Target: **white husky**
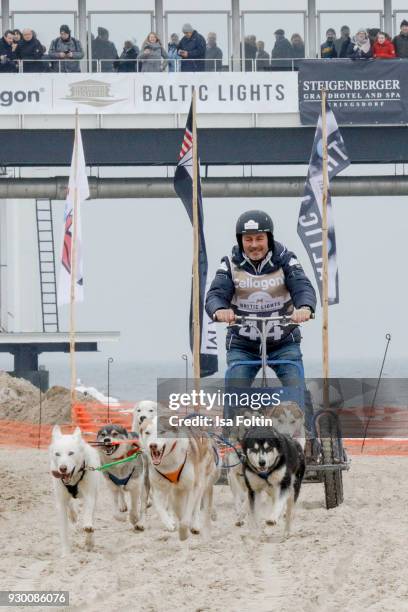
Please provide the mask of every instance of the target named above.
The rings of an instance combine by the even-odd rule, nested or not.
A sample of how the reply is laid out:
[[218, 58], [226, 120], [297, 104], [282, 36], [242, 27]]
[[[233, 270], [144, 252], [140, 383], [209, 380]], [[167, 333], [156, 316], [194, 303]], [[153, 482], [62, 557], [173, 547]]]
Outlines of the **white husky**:
[[156, 402], [151, 400], [143, 400], [134, 405], [133, 416], [132, 431], [140, 435], [140, 427], [142, 423], [145, 419], [152, 419], [157, 416], [158, 406]]
[[78, 498], [83, 500], [83, 509], [82, 526], [85, 533], [85, 543], [87, 550], [92, 550], [94, 542], [94, 514], [99, 483], [101, 479], [99, 473], [95, 471], [88, 471], [88, 467], [96, 467], [100, 465], [98, 452], [92, 448], [81, 438], [81, 430], [77, 427], [72, 435], [63, 435], [59, 426], [55, 424], [52, 434], [52, 441], [49, 449], [50, 463], [53, 485], [60, 522], [60, 531], [63, 556], [71, 551], [68, 536], [68, 519], [74, 524], [77, 520], [77, 514], [74, 499]]
[[157, 417], [152, 420], [144, 420], [140, 428], [141, 441], [149, 460], [149, 472], [154, 504], [159, 515], [165, 524], [169, 518], [166, 507], [177, 517], [180, 541], [187, 539], [190, 531], [194, 533], [199, 533], [201, 528], [200, 517], [202, 507], [205, 530], [209, 529], [212, 510], [213, 492], [213, 486], [218, 479], [220, 474], [218, 457], [208, 436], [193, 434], [191, 430], [186, 431], [186, 436], [182, 438], [159, 437], [166, 433], [157, 431]]

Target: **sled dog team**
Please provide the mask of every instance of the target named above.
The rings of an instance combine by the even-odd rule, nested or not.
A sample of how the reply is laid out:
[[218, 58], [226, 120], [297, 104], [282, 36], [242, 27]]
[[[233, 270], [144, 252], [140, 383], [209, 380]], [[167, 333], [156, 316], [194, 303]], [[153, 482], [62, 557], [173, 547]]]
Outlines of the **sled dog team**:
[[[135, 531], [144, 531], [146, 511], [152, 504], [166, 530], [177, 530], [180, 540], [186, 540], [190, 534], [209, 533], [211, 520], [216, 520], [213, 505], [213, 488], [220, 476], [222, 462], [213, 439], [203, 432], [186, 431], [185, 437], [168, 437], [158, 424], [156, 402], [145, 400], [135, 406], [131, 433], [119, 425], [107, 424], [99, 430], [97, 437], [98, 447], [94, 448], [83, 440], [80, 429], [76, 428], [73, 434], [63, 435], [58, 425], [54, 427], [49, 452], [53, 485], [58, 513], [63, 556], [70, 551], [69, 534], [69, 522], [74, 523], [78, 520], [77, 498], [81, 503], [81, 523], [85, 536], [85, 547], [91, 551], [94, 543], [94, 514], [102, 474], [111, 492], [114, 505], [114, 517], [118, 520], [129, 520]], [[235, 505], [237, 526], [242, 525], [247, 518], [253, 527], [259, 523], [262, 508], [267, 511], [266, 524], [275, 525], [281, 516], [285, 514], [285, 533], [289, 535], [294, 505], [298, 497], [305, 470], [305, 459], [301, 445], [287, 433], [280, 433], [274, 428], [254, 427], [245, 432], [235, 449], [231, 448], [224, 460]], [[103, 471], [92, 469], [107, 466]], [[121, 463], [108, 466], [120, 459]], [[282, 410], [278, 416], [282, 422]]]

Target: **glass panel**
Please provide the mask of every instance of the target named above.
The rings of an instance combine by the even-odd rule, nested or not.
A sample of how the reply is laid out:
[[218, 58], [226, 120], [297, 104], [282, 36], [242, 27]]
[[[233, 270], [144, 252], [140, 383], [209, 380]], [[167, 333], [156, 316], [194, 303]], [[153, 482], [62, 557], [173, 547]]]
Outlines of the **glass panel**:
[[33, 29], [36, 33], [38, 40], [44, 45], [48, 52], [51, 41], [59, 36], [59, 29], [61, 25], [65, 24], [69, 26], [75, 37], [74, 14], [54, 14], [50, 12], [46, 14], [25, 13], [23, 14], [14, 14], [10, 25], [14, 28], [20, 29], [29, 28]]
[[337, 37], [340, 37], [340, 30], [343, 25], [348, 25], [350, 28], [352, 37], [361, 27], [368, 28], [380, 28], [381, 24], [380, 13], [349, 13], [345, 11], [337, 13], [320, 13], [320, 32], [318, 32], [318, 40], [319, 44], [323, 43], [326, 39], [325, 34], [328, 28], [334, 28], [336, 32]]
[[[57, 9], [63, 10], [68, 12], [71, 11], [78, 11], [78, 0], [64, 0], [63, 4], [62, 6], [58, 6], [55, 0], [41, 0], [41, 2], [35, 3], [35, 9], [43, 11], [51, 12]], [[33, 9], [33, 4], [32, 0], [10, 0], [10, 11], [25, 11]], [[30, 27], [29, 23], [26, 27]]]
[[[172, 33], [176, 33], [181, 37], [183, 36], [182, 31], [183, 24], [189, 23], [207, 40], [208, 32], [215, 32], [217, 35], [217, 44], [221, 49], [223, 53], [223, 64], [228, 65], [229, 50], [228, 39], [228, 14], [220, 14], [186, 13], [181, 14], [167, 13], [167, 28], [168, 38]], [[167, 46], [168, 41], [166, 41], [166, 50]]]
[[[240, 0], [240, 7], [241, 11], [248, 11], [252, 10], [267, 11], [272, 9], [279, 10], [280, 7], [278, 3], [272, 3], [271, 0], [256, 0], [256, 2], [253, 0]], [[297, 10], [301, 11], [303, 10], [307, 10], [307, 0], [285, 0], [284, 7], [287, 10]]]
[[[316, 0], [316, 7], [318, 11], [323, 10], [333, 10], [340, 9], [344, 11], [354, 10], [358, 9], [369, 10], [379, 10], [383, 11], [383, 0], [368, 0], [359, 3], [354, 0], [341, 0], [341, 4], [333, 2], [333, 0]], [[363, 26], [365, 22], [363, 22], [356, 26], [356, 29]]]
[[290, 14], [286, 13], [278, 14], [265, 13], [257, 14], [246, 13], [244, 17], [244, 26], [245, 36], [251, 35], [255, 35], [257, 40], [262, 40], [265, 44], [265, 50], [270, 56], [275, 43], [275, 39], [274, 32], [278, 29], [283, 29], [285, 33], [285, 37], [290, 41], [292, 35], [296, 33], [300, 35], [304, 42], [305, 32], [304, 14], [300, 13]]
[[115, 44], [118, 55], [120, 56], [124, 46], [124, 41], [130, 40], [140, 48], [152, 27], [150, 13], [135, 14], [129, 13], [92, 13], [90, 21], [92, 35], [97, 37], [98, 33], [98, 27], [105, 28], [109, 33], [109, 40]]

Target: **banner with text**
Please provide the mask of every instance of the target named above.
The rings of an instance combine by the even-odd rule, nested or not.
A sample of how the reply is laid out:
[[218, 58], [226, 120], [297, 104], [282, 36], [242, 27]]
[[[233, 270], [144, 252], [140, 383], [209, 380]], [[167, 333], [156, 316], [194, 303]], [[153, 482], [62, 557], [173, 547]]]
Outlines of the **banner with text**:
[[328, 101], [337, 118], [338, 124], [396, 124], [408, 122], [408, 62], [400, 60], [364, 60], [333, 59], [327, 60], [301, 61], [299, 79], [299, 104], [301, 123], [305, 125], [316, 124], [321, 109], [321, 90], [326, 88]]
[[163, 114], [188, 113], [193, 85], [197, 92], [197, 113], [298, 113], [297, 73], [273, 72], [257, 73], [183, 73], [109, 74], [105, 73], [95, 74], [78, 73], [74, 74], [46, 74], [36, 75], [28, 74], [2, 75], [0, 89], [0, 114], [6, 115], [25, 114], [73, 114], [78, 107], [80, 114]]

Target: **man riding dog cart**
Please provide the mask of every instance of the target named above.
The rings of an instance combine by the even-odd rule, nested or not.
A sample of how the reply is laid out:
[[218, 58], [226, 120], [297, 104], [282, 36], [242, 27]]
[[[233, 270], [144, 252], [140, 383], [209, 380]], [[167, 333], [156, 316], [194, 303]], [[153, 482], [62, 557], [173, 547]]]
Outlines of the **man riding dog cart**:
[[[206, 301], [206, 311], [213, 320], [230, 324], [226, 338], [227, 360], [228, 367], [225, 383], [227, 388], [231, 385], [251, 385], [261, 367], [260, 360], [262, 344], [257, 321], [248, 321], [248, 317], [287, 317], [288, 325], [271, 324], [266, 327], [266, 356], [279, 380], [284, 387], [297, 386], [304, 390], [305, 429], [307, 440], [313, 438], [311, 419], [313, 411], [309, 394], [304, 387], [302, 354], [300, 349], [301, 335], [299, 324], [306, 322], [312, 317], [316, 307], [316, 293], [310, 281], [305, 274], [295, 254], [274, 239], [274, 226], [269, 214], [259, 210], [252, 210], [241, 214], [236, 225], [237, 244], [233, 247], [231, 256], [224, 257], [207, 294]], [[235, 325], [238, 317], [243, 317], [243, 324]], [[311, 452], [311, 444], [307, 444], [307, 454]]]

